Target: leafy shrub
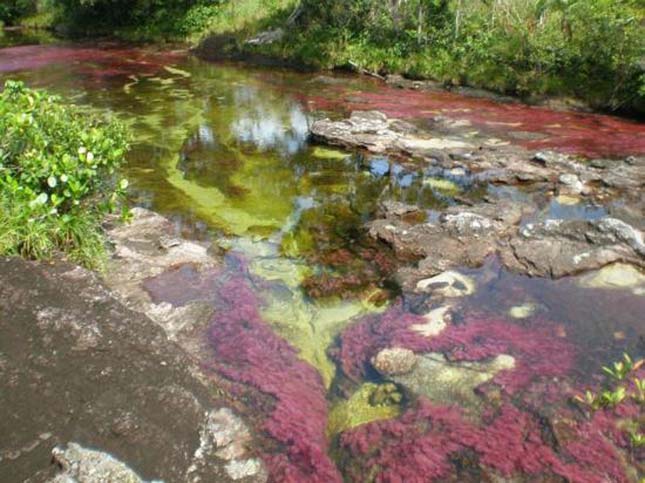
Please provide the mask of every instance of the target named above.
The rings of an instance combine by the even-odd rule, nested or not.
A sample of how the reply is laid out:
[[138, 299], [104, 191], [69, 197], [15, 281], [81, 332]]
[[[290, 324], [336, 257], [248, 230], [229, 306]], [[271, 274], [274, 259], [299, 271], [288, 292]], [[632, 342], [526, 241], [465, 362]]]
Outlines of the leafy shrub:
[[17, 21], [21, 17], [35, 12], [36, 8], [36, 0], [3, 0], [0, 4], [0, 25], [4, 23], [5, 24], [11, 25]]
[[125, 127], [117, 121], [103, 119], [87, 114], [77, 107], [63, 105], [60, 99], [41, 91], [28, 89], [21, 83], [8, 80], [0, 97], [0, 254], [20, 255], [31, 258], [50, 258], [57, 252], [64, 252], [72, 259], [90, 267], [100, 266], [103, 253], [101, 223], [106, 214], [113, 212], [121, 200], [127, 187], [127, 180], [118, 178], [117, 171], [128, 148], [128, 137]]

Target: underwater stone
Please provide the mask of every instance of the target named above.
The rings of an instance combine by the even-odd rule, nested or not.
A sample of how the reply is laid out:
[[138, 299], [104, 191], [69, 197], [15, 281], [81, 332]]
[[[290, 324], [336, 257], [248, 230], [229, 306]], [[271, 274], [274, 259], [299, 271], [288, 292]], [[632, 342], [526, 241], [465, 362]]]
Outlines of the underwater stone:
[[109, 454], [99, 451], [87, 449], [75, 443], [70, 443], [65, 447], [56, 447], [52, 452], [52, 460], [62, 469], [62, 473], [51, 479], [49, 483], [69, 483], [73, 482], [92, 483], [117, 482], [124, 483], [146, 483], [136, 473], [125, 464], [119, 461]]
[[446, 329], [451, 318], [449, 311], [452, 309], [452, 306], [448, 305], [434, 309], [424, 316], [425, 323], [413, 325], [411, 329], [427, 337], [433, 337], [439, 335], [442, 331]]
[[475, 283], [471, 278], [454, 271], [446, 271], [441, 274], [431, 278], [419, 281], [417, 284], [417, 290], [425, 292], [431, 292], [451, 298], [461, 297], [471, 295], [475, 292]]
[[596, 272], [584, 276], [577, 281], [581, 287], [590, 288], [619, 289], [629, 289], [636, 295], [641, 295], [645, 294], [645, 275], [634, 266], [627, 264], [616, 263], [607, 266]]
[[417, 356], [410, 350], [397, 347], [389, 348], [381, 350], [372, 360], [372, 364], [379, 373], [385, 376], [393, 376], [406, 374], [413, 370], [417, 363]]
[[500, 371], [514, 369], [516, 360], [511, 356], [504, 354], [497, 355], [492, 361], [478, 362], [452, 362], [447, 360], [443, 354], [437, 353], [429, 353], [417, 356], [415, 367], [405, 373], [389, 374], [391, 380], [405, 387], [414, 394], [426, 396], [430, 400], [439, 404], [451, 404], [458, 403], [463, 407], [474, 409], [480, 407], [481, 401], [474, 390], [482, 384], [493, 379]]
[[536, 305], [532, 303], [526, 303], [526, 304], [515, 306], [510, 309], [508, 313], [513, 318], [518, 319], [522, 319], [527, 318], [534, 314], [537, 309]]

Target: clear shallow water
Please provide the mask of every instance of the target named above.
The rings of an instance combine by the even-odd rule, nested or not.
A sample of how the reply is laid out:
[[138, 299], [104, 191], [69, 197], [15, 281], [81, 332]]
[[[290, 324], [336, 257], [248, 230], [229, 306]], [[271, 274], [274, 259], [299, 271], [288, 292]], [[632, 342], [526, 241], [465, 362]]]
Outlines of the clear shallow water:
[[[460, 116], [471, 116], [474, 124], [509, 123], [534, 115], [535, 110], [445, 95], [434, 97], [385, 88], [369, 80], [343, 77], [340, 83], [310, 75], [225, 64], [210, 64], [188, 57], [183, 51], [169, 52], [111, 44], [96, 47], [46, 44], [0, 49], [0, 79], [19, 78], [33, 86], [47, 88], [73, 102], [116, 114], [130, 124], [136, 137], [125, 170], [132, 183], [132, 202], [158, 211], [174, 220], [179, 234], [212, 241], [228, 250], [226, 268], [217, 278], [226, 279], [242, 276], [253, 289], [261, 316], [277, 334], [295, 348], [296, 355], [321, 375], [323, 394], [334, 408], [341, 407], [355, 388], [329, 351], [343, 331], [361, 316], [384, 312], [388, 299], [395, 306], [396, 288], [390, 285], [391, 261], [387, 248], [367, 239], [360, 227], [374, 215], [380, 201], [390, 199], [418, 204], [432, 217], [439, 209], [456, 203], [455, 196], [475, 202], [486, 195], [516, 198], [528, 196], [518, 189], [490, 186], [444, 172], [402, 164], [386, 158], [344, 152], [308, 144], [308, 128], [320, 107], [335, 117], [354, 107], [376, 107], [411, 117], [453, 112]], [[475, 279], [477, 290], [456, 307], [454, 317], [457, 322], [471, 313], [483, 313], [530, 330], [532, 321], [549, 321], [560, 337], [577, 348], [570, 374], [580, 383], [594, 383], [601, 366], [629, 351], [634, 357], [645, 354], [645, 298], [628, 290], [582, 288], [573, 277], [555, 282], [508, 274], [492, 261], [481, 269], [462, 271]], [[602, 153], [643, 152], [642, 126], [605, 116], [564, 114], [541, 110], [533, 129], [547, 129], [551, 137], [539, 147], [572, 142], [570, 126], [580, 143], [567, 146], [586, 154], [598, 144], [590, 142], [590, 132], [614, 129], [617, 152], [609, 152], [605, 142]], [[596, 218], [606, 214], [606, 206], [565, 206], [553, 201], [537, 205], [534, 218]], [[534, 318], [516, 320], [508, 315], [513, 307], [529, 304], [537, 308]], [[340, 446], [333, 449], [337, 460], [344, 461], [344, 450]], [[343, 299], [310, 296], [342, 293]], [[372, 373], [365, 378], [381, 384]]]

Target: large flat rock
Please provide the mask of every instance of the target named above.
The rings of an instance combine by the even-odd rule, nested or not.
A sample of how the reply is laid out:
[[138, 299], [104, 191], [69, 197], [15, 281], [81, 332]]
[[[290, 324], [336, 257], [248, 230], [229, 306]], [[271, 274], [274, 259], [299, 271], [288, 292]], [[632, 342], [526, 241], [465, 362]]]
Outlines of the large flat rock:
[[[264, 481], [265, 476], [262, 464], [247, 452], [246, 444], [251, 436], [240, 419], [213, 397], [213, 390], [196, 377], [192, 360], [176, 345], [169, 341], [162, 328], [142, 314], [128, 309], [112, 296], [93, 273], [62, 263], [48, 264], [14, 259], [0, 259], [0, 402], [0, 481], [49, 481], [61, 467], [68, 475], [97, 474], [131, 474], [146, 480], [163, 480], [167, 482], [205, 481]], [[58, 464], [51, 465], [53, 450]]]

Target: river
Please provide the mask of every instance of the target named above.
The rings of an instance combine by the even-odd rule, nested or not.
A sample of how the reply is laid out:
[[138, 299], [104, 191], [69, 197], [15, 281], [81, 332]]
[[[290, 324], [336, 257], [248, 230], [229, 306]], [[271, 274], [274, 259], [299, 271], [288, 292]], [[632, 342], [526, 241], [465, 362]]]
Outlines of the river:
[[[560, 439], [562, 429], [534, 429], [525, 420], [536, 400], [572, 418], [569, 395], [600, 384], [601, 368], [629, 353], [635, 358], [645, 356], [645, 290], [631, 287], [592, 288], [583, 277], [541, 278], [509, 272], [492, 256], [481, 267], [459, 269], [475, 287], [449, 309], [455, 330], [450, 351], [440, 342], [424, 351], [463, 361], [453, 372], [434, 368], [435, 374], [417, 382], [394, 376], [395, 387], [373, 369], [352, 371], [350, 354], [343, 354], [362, 335], [348, 330], [371, 318], [420, 316], [416, 307], [401, 295], [388, 267], [394, 257], [390, 248], [369, 238], [362, 226], [373, 218], [384, 199], [418, 205], [431, 220], [444, 208], [497, 196], [518, 199], [528, 196], [521, 186], [505, 186], [447, 176], [387, 155], [344, 151], [311, 143], [308, 133], [314, 120], [324, 117], [339, 119], [356, 110], [374, 109], [424, 125], [439, 116], [465, 122], [494, 139], [534, 150], [549, 149], [596, 158], [614, 158], [645, 154], [644, 124], [606, 115], [563, 112], [454, 94], [401, 90], [372, 79], [336, 74], [298, 73], [283, 69], [201, 61], [184, 52], [106, 42], [74, 44], [5, 33], [0, 39], [0, 79], [21, 79], [32, 87], [44, 88], [90, 110], [118, 116], [131, 127], [134, 138], [124, 171], [131, 184], [131, 204], [157, 211], [172, 220], [179, 236], [215, 245], [224, 255], [224, 268], [213, 288], [233, 290], [227, 283], [241, 283], [234, 298], [218, 301], [221, 311], [236, 311], [227, 304], [257, 303], [253, 322], [268, 327], [319, 380], [290, 384], [289, 391], [321, 391], [320, 401], [307, 394], [285, 394], [280, 387], [302, 374], [290, 358], [264, 353], [268, 381], [260, 381], [249, 367], [232, 358], [223, 374], [275, 398], [287, 414], [266, 416], [273, 426], [258, 429], [278, 443], [263, 455], [275, 477], [328, 481], [341, 477], [358, 482], [366, 468], [380, 467], [380, 481], [427, 481], [450, 473], [442, 465], [457, 465], [462, 482], [518, 473], [529, 479], [545, 469], [574, 481], [582, 476], [586, 459]], [[569, 204], [547, 197], [532, 197], [534, 210], [524, 217], [523, 224], [548, 219], [597, 219], [620, 212], [625, 199]], [[174, 284], [187, 282], [180, 274], [150, 283], [151, 297], [172, 302]], [[455, 402], [465, 413], [464, 420], [419, 406], [415, 395], [421, 392], [441, 408]], [[492, 473], [484, 473], [467, 452], [449, 461], [445, 448], [462, 445], [476, 452]], [[286, 436], [274, 427], [281, 424], [307, 435], [309, 444]], [[514, 367], [493, 368], [498, 354], [512, 354]], [[499, 438], [508, 455], [496, 454], [484, 441]], [[533, 441], [534, 433], [559, 440], [549, 445]], [[434, 430], [420, 431], [422, 415], [435, 423]], [[458, 188], [459, 197], [435, 180], [443, 178]], [[364, 449], [377, 439], [382, 450], [376, 453]], [[240, 336], [240, 350], [254, 350], [245, 338]], [[488, 434], [478, 424], [479, 418], [497, 432]], [[324, 405], [310, 413], [298, 404]], [[516, 442], [499, 435], [517, 431]], [[619, 481], [618, 471], [606, 473], [610, 481]], [[343, 412], [365, 412], [354, 419]], [[468, 371], [484, 375], [480, 378], [467, 377]], [[299, 424], [289, 426], [286, 420], [292, 416]], [[213, 357], [218, 360], [218, 344], [215, 340]], [[500, 460], [512, 461], [510, 471]]]

